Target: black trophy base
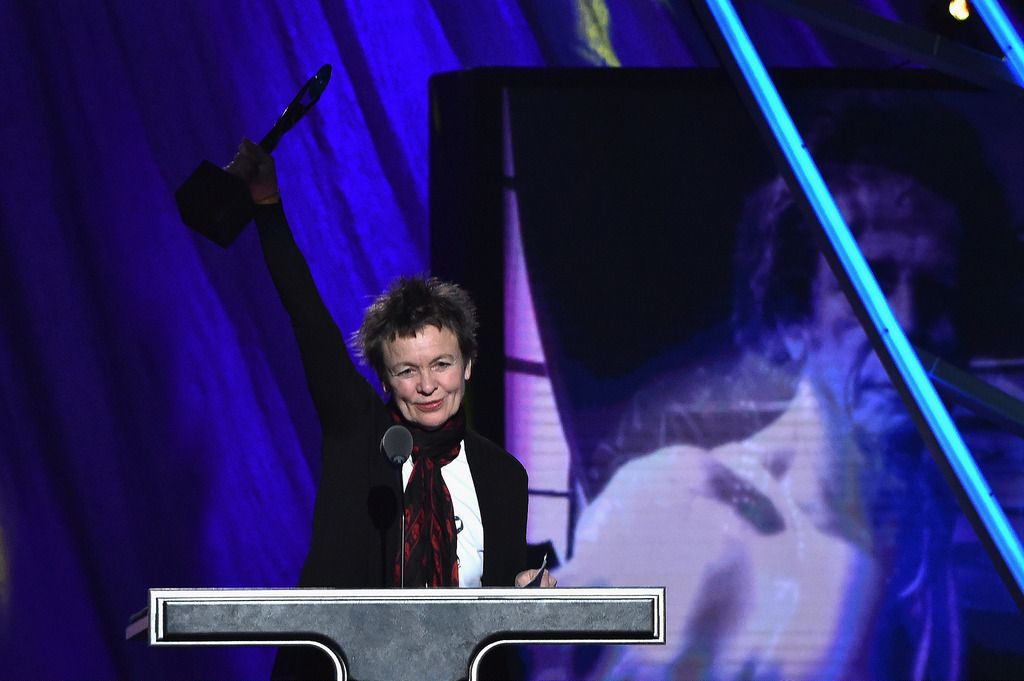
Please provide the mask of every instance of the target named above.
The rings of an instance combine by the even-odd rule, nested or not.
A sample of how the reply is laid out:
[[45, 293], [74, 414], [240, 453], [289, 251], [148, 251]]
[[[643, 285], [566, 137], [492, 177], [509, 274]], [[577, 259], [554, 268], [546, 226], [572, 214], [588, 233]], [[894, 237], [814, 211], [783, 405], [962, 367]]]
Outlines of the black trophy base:
[[246, 183], [208, 161], [203, 161], [175, 193], [176, 202], [183, 222], [197, 232], [222, 247], [228, 247], [253, 218], [254, 206]]

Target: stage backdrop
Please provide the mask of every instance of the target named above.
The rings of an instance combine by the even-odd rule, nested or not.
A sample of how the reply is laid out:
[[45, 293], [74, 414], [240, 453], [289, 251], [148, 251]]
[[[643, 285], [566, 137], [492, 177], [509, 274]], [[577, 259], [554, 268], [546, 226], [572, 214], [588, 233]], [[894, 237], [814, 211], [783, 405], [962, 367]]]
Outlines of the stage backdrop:
[[[397, 274], [428, 269], [427, 78], [431, 73], [473, 66], [711, 66], [715, 62], [683, 2], [500, 0], [483, 3], [432, 1], [244, 2], [224, 0], [157, 3], [114, 0], [104, 3], [14, 0], [0, 5], [3, 63], [0, 73], [0, 291], [0, 453], [0, 676], [7, 678], [261, 678], [268, 672], [269, 650], [154, 650], [122, 640], [123, 625], [152, 586], [285, 586], [293, 584], [306, 549], [317, 468], [318, 434], [287, 319], [278, 306], [251, 231], [225, 252], [186, 230], [179, 222], [171, 193], [202, 158], [226, 164], [242, 134], [258, 140], [302, 83], [324, 63], [334, 64], [333, 80], [314, 112], [283, 142], [276, 156], [286, 205], [319, 287], [344, 333], [354, 329], [368, 296]], [[769, 64], [907, 67], [901, 60], [813, 32], [758, 6], [743, 10]], [[864, 5], [881, 15], [924, 25], [922, 3], [872, 0]]]

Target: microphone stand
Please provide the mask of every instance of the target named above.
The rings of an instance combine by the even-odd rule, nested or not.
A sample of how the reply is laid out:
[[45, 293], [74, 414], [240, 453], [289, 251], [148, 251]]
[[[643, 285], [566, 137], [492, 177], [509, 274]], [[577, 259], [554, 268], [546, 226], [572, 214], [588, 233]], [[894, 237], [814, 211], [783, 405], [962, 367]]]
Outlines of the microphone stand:
[[384, 455], [392, 464], [397, 466], [401, 490], [400, 551], [400, 588], [404, 588], [405, 546], [406, 539], [405, 502], [405, 490], [406, 482], [403, 473], [404, 465], [410, 458], [413, 447], [413, 438], [408, 429], [400, 425], [394, 425], [387, 429], [382, 438], [380, 447]]
[[405, 481], [400, 468], [400, 475], [402, 491], [401, 498], [402, 499], [400, 519], [400, 544], [399, 548], [400, 554], [400, 588], [404, 588], [404, 574], [405, 558], [404, 551], [406, 539], [405, 530], [405, 505], [404, 501], [405, 495]]
[[404, 499], [404, 494], [403, 496], [403, 512], [401, 518], [401, 536], [402, 542], [400, 546], [401, 557], [400, 560], [400, 588], [404, 588], [404, 562], [405, 528]]

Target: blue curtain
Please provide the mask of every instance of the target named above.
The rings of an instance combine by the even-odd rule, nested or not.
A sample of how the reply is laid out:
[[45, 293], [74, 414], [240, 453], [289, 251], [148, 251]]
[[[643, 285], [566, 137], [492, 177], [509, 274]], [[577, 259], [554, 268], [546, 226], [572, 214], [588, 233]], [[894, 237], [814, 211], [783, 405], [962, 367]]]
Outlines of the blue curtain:
[[[343, 331], [354, 330], [368, 297], [400, 273], [424, 271], [428, 267], [427, 80], [431, 73], [474, 66], [687, 66], [714, 62], [683, 2], [648, 0], [329, 1], [247, 2], [229, 0], [180, 2], [13, 0], [0, 5], [4, 57], [0, 75], [0, 173], [0, 678], [260, 678], [269, 670], [269, 650], [156, 650], [122, 639], [128, 614], [144, 605], [148, 587], [291, 586], [306, 550], [318, 462], [318, 434], [289, 325], [272, 289], [252, 229], [223, 251], [181, 225], [172, 192], [202, 158], [226, 164], [242, 134], [258, 140], [299, 86], [323, 63], [334, 64], [333, 80], [315, 110], [284, 140], [276, 155], [286, 207], [321, 291]], [[899, 60], [808, 31], [755, 6], [748, 14], [769, 64], [892, 66]], [[888, 17], [902, 16], [891, 2], [873, 2], [871, 8]]]

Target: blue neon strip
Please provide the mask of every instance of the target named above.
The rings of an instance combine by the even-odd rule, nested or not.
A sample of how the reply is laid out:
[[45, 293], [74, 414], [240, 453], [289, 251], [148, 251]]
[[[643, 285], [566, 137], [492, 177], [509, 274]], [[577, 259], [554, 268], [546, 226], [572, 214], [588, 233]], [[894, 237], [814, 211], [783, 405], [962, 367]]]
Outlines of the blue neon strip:
[[811, 156], [806, 149], [792, 120], [731, 3], [727, 0], [707, 0], [707, 4], [753, 95], [812, 206], [857, 294], [863, 302], [871, 321], [892, 357], [897, 368], [967, 495], [1010, 571], [1020, 592], [1024, 593], [1024, 549], [931, 383], [885, 298]]
[[1003, 50], [1007, 62], [1018, 84], [1024, 87], [1024, 43], [997, 0], [972, 0], [972, 4], [979, 13], [999, 47]]

